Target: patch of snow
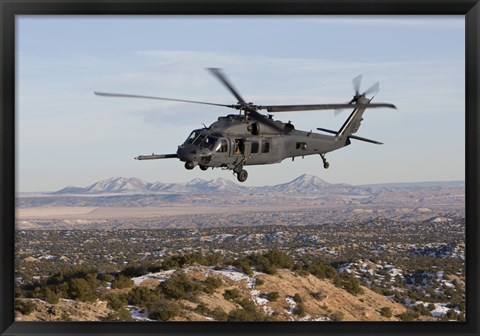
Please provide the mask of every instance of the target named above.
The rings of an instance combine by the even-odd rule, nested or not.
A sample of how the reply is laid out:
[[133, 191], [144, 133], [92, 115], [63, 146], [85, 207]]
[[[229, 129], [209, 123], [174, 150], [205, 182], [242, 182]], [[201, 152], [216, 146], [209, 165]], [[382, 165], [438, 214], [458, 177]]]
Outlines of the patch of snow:
[[136, 286], [138, 286], [148, 279], [151, 279], [156, 280], [160, 282], [163, 282], [169, 279], [174, 272], [175, 274], [175, 270], [167, 270], [169, 271], [164, 271], [153, 273], [151, 273], [137, 277], [132, 278], [132, 280]]
[[324, 317], [320, 317], [310, 320], [311, 321], [331, 321], [331, 318], [330, 318], [326, 316], [322, 316]]
[[338, 270], [339, 273], [347, 272], [349, 273], [351, 272], [350, 268], [355, 265], [353, 263], [349, 263], [347, 264], [341, 265]]
[[137, 321], [153, 321], [153, 320], [148, 318], [148, 312], [146, 309], [142, 309], [140, 310], [136, 307], [128, 304], [127, 309], [130, 313], [133, 319]]
[[249, 280], [250, 278], [249, 276], [239, 271], [234, 267], [229, 267], [218, 270], [212, 269], [213, 272], [223, 275], [229, 278], [234, 281]]
[[274, 314], [274, 310], [270, 307], [267, 305], [269, 301], [265, 296], [261, 296], [259, 290], [252, 290], [250, 292], [252, 299], [255, 303], [257, 305], [262, 307], [265, 313], [266, 314], [270, 316]]
[[435, 309], [431, 312], [432, 316], [437, 317], [441, 317], [446, 315], [450, 309], [446, 306], [448, 304], [445, 304], [435, 303]]
[[289, 305], [289, 309], [284, 311], [289, 314], [293, 314], [295, 311], [297, 307], [297, 304], [293, 298], [294, 297], [288, 296], [287, 295], [286, 300], [287, 304]]

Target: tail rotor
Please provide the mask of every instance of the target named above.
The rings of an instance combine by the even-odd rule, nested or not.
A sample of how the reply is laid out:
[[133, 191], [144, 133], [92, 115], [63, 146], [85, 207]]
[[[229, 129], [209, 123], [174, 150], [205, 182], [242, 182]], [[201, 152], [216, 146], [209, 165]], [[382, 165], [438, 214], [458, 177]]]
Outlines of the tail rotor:
[[[368, 95], [372, 94], [372, 98], [368, 100], [372, 100], [375, 95], [379, 92], [379, 81], [376, 82], [370, 87], [362, 93], [360, 93], [360, 89], [363, 75], [361, 74], [352, 79], [353, 88], [355, 93], [353, 97], [347, 104], [351, 104], [353, 108], [355, 103], [356, 104], [360, 98], [364, 98]], [[339, 115], [343, 110], [344, 109], [338, 109], [334, 111], [335, 115], [335, 116]]]

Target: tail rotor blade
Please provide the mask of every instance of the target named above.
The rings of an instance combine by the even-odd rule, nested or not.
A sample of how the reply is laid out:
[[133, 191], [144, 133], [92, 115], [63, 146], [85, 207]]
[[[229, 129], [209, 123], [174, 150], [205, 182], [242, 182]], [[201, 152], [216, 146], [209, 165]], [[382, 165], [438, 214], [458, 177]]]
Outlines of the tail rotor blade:
[[376, 95], [379, 91], [379, 81], [378, 81], [374, 84], [368, 89], [364, 92], [364, 95], [371, 95], [369, 94]]
[[361, 74], [357, 76], [352, 80], [352, 81], [355, 92], [355, 96], [359, 95], [361, 83], [363, 75]]

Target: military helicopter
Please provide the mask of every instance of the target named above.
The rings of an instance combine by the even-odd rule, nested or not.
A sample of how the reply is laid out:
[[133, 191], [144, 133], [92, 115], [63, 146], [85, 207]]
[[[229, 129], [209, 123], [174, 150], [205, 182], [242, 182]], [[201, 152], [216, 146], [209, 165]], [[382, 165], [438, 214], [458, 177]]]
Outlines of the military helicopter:
[[[394, 104], [384, 103], [370, 103], [373, 98], [366, 98], [368, 94], [378, 92], [379, 88], [378, 82], [364, 92], [360, 93], [361, 75], [353, 79], [355, 94], [351, 100], [345, 104], [273, 105], [256, 105], [250, 102], [246, 102], [227, 78], [221, 69], [215, 68], [207, 68], [233, 95], [238, 102], [231, 105], [197, 101], [128, 94], [96, 92], [93, 93], [99, 96], [150, 99], [217, 106], [230, 108], [239, 111], [239, 113], [222, 116], [208, 127], [193, 130], [184, 142], [179, 146], [175, 154], [163, 154], [139, 155], [133, 159], [140, 160], [148, 160], [177, 158], [185, 163], [185, 168], [191, 170], [198, 166], [202, 171], [211, 168], [220, 168], [233, 171], [240, 183], [247, 180], [248, 174], [244, 167], [250, 165], [261, 165], [278, 163], [287, 158], [304, 157], [308, 155], [320, 155], [325, 169], [329, 167], [325, 154], [349, 145], [352, 139], [378, 144], [383, 143], [354, 135], [359, 129], [363, 114], [367, 108], [396, 108]], [[334, 135], [329, 135], [297, 130], [290, 121], [286, 123], [273, 119], [272, 114], [264, 115], [257, 111], [262, 110], [269, 112], [290, 112], [314, 110], [338, 110], [352, 108], [354, 109], [338, 131], [321, 128], [316, 129]]]

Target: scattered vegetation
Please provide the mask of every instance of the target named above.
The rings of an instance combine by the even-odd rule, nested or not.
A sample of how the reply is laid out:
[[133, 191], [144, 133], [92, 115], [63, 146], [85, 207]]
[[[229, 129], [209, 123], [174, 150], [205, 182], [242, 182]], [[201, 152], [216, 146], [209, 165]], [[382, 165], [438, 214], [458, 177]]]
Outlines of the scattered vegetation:
[[[180, 301], [187, 300], [197, 304], [200, 293], [211, 295], [217, 292], [236, 305], [236, 309], [227, 313], [220, 308], [211, 310], [199, 304], [194, 309], [216, 320], [266, 320], [264, 311], [256, 311], [242, 300], [251, 301], [249, 297], [237, 289], [231, 288], [219, 291], [224, 284], [220, 277], [209, 276], [196, 279], [184, 274], [181, 269], [197, 265], [216, 267], [221, 270], [229, 265], [250, 276], [257, 272], [276, 275], [280, 269], [290, 269], [298, 276], [312, 276], [330, 281], [336, 286], [354, 295], [362, 295], [364, 286], [382, 295], [389, 296], [399, 303], [404, 304], [419, 301], [428, 303], [414, 306], [396, 317], [406, 321], [431, 317], [436, 303], [448, 304], [449, 310], [442, 320], [461, 320], [465, 318], [465, 303], [464, 288], [465, 268], [463, 259], [453, 257], [439, 258], [420, 254], [418, 247], [413, 253], [408, 243], [420, 244], [427, 235], [433, 239], [442, 239], [447, 234], [452, 243], [424, 248], [429, 254], [453, 250], [461, 243], [461, 236], [456, 237], [456, 228], [461, 228], [461, 221], [457, 220], [452, 222], [447, 233], [437, 234], [438, 230], [423, 232], [424, 228], [410, 223], [402, 223], [402, 230], [394, 223], [350, 223], [360, 235], [375, 229], [379, 236], [385, 231], [391, 234], [390, 238], [405, 250], [378, 248], [378, 255], [373, 256], [371, 250], [377, 247], [375, 239], [368, 236], [353, 239], [347, 234], [342, 242], [335, 243], [343, 249], [318, 251], [319, 244], [310, 246], [307, 240], [296, 245], [287, 243], [266, 248], [268, 244], [256, 241], [257, 252], [248, 254], [240, 252], [252, 246], [237, 240], [232, 246], [227, 240], [223, 242], [212, 241], [210, 249], [197, 248], [189, 243], [187, 253], [178, 252], [180, 248], [174, 252], [159, 249], [164, 240], [162, 234], [171, 234], [176, 245], [184, 235], [191, 242], [192, 233], [187, 230], [127, 230], [115, 232], [98, 231], [95, 236], [104, 237], [103, 243], [108, 244], [108, 238], [119, 240], [116, 236], [135, 240], [136, 244], [119, 244], [104, 246], [93, 239], [87, 243], [89, 233], [80, 231], [69, 233], [79, 241], [85, 242], [82, 247], [76, 246], [75, 253], [67, 253], [66, 233], [59, 231], [24, 232], [32, 239], [24, 240], [38, 243], [42, 250], [54, 255], [67, 255], [69, 260], [55, 260], [39, 259], [33, 262], [16, 259], [19, 265], [17, 286], [14, 293], [17, 298], [37, 298], [56, 305], [61, 298], [89, 302], [99, 299], [108, 301], [108, 307], [114, 311], [106, 320], [127, 321], [132, 315], [125, 308], [127, 304], [147, 310], [151, 319], [160, 320], [170, 320], [186, 309]], [[152, 288], [134, 286], [131, 278], [162, 270], [177, 270], [169, 279]], [[280, 228], [285, 234], [284, 239], [302, 235], [308, 238], [315, 235], [323, 238], [330, 234], [333, 226], [324, 227]], [[297, 309], [294, 314], [303, 316], [305, 308], [302, 301], [307, 299], [299, 296], [295, 298]], [[279, 299], [279, 292], [268, 292], [265, 287], [259, 287], [264, 292], [263, 297], [273, 302]], [[321, 303], [327, 298], [321, 289], [316, 289], [310, 296]], [[221, 228], [200, 230], [196, 235], [219, 234], [223, 232]], [[388, 263], [403, 271], [401, 275], [391, 274], [390, 269], [382, 266]], [[385, 317], [393, 317], [390, 307], [384, 307], [378, 312]], [[50, 239], [64, 242], [61, 246], [40, 244]], [[276, 232], [277, 228], [262, 227], [253, 229], [259, 232]], [[440, 269], [444, 274], [444, 278], [450, 281], [447, 287], [436, 275]], [[109, 250], [109, 258], [87, 253]], [[343, 264], [352, 264], [350, 272], [337, 272]], [[255, 286], [265, 286], [264, 277], [257, 277]], [[16, 311], [29, 311], [22, 303], [16, 303]], [[242, 233], [242, 228], [228, 229], [235, 235]], [[367, 265], [368, 272], [360, 268], [359, 259]], [[117, 269], [123, 262], [127, 265], [124, 269]], [[156, 237], [150, 244], [146, 237]], [[19, 251], [28, 251], [28, 246], [24, 246]], [[111, 283], [111, 290], [107, 289], [107, 283]], [[325, 310], [332, 316], [335, 312]], [[211, 252], [221, 250], [223, 254]]]
[[29, 315], [30, 314], [34, 311], [35, 307], [35, 303], [31, 301], [20, 300], [16, 299], [18, 300], [15, 300], [15, 310], [25, 315]]

